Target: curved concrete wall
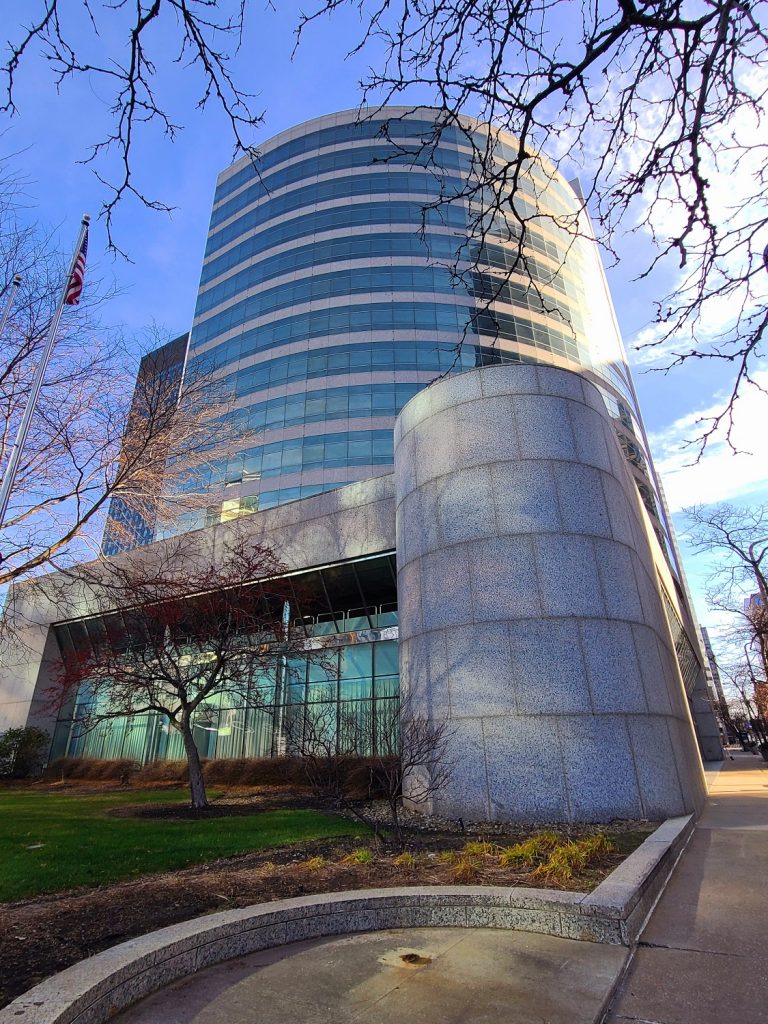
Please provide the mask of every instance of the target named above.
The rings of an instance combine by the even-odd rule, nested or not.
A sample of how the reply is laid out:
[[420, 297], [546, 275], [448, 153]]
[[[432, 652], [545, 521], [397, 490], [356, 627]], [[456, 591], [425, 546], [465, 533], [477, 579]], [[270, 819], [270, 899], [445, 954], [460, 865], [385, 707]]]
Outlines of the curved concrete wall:
[[487, 368], [446, 379], [417, 395], [402, 411], [395, 429], [395, 472], [401, 686], [415, 712], [450, 721], [453, 779], [424, 810], [476, 820], [593, 821], [617, 818], [660, 818], [699, 809], [705, 787], [687, 702], [672, 647], [651, 547], [636, 492], [598, 390], [575, 373], [555, 368], [512, 365]]

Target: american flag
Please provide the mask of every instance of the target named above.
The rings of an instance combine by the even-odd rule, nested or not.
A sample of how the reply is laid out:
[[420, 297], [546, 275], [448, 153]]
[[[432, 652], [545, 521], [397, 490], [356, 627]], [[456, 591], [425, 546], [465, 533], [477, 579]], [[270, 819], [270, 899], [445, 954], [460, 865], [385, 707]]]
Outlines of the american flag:
[[81, 246], [76, 258], [74, 266], [65, 295], [65, 304], [70, 305], [75, 305], [79, 304], [80, 299], [83, 288], [88, 242], [88, 227], [86, 226]]

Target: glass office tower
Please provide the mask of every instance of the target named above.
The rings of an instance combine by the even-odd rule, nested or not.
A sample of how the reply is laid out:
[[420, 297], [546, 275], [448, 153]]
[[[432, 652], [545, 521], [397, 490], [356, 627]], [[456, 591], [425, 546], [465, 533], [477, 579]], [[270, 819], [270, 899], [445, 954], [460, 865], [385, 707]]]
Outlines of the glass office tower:
[[[394, 419], [407, 400], [439, 376], [490, 363], [517, 361], [549, 363], [580, 371], [599, 385], [662, 543], [664, 534], [634, 393], [597, 250], [575, 189], [544, 163], [536, 160], [514, 196], [514, 208], [525, 219], [524, 268], [519, 258], [520, 232], [514, 215], [485, 218], [480, 242], [473, 203], [457, 196], [472, 178], [477, 151], [487, 152], [487, 132], [480, 124], [444, 129], [434, 145], [435, 110], [386, 107], [365, 120], [354, 110], [313, 120], [276, 136], [262, 147], [258, 167], [245, 158], [222, 172], [217, 183], [188, 357], [191, 364], [213, 367], [237, 396], [237, 411], [258, 434], [258, 443], [234, 455], [210, 483], [215, 500], [208, 512], [209, 523], [305, 497], [392, 470]], [[494, 143], [501, 160], [516, 154], [515, 140], [503, 137]], [[462, 256], [470, 269], [458, 282], [451, 270]], [[187, 527], [204, 525], [199, 515], [188, 520]]]

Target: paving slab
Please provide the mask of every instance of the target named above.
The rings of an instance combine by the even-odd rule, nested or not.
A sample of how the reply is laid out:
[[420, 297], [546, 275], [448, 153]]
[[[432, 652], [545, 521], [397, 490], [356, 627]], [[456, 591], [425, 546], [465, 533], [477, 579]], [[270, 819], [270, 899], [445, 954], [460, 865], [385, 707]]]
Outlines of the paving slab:
[[174, 983], [113, 1018], [114, 1024], [319, 1024], [392, 1024], [393, 1020], [421, 1024], [592, 1024], [601, 1014], [627, 959], [627, 948], [506, 930], [440, 928], [393, 930], [301, 942], [231, 960]]
[[709, 800], [691, 839], [645, 929], [629, 969], [608, 1016], [608, 1024], [718, 1024], [731, 1020], [744, 1024], [768, 1024], [768, 959], [765, 930], [768, 908], [768, 764], [748, 754], [736, 753], [733, 760], [726, 760], [719, 771], [708, 771]]

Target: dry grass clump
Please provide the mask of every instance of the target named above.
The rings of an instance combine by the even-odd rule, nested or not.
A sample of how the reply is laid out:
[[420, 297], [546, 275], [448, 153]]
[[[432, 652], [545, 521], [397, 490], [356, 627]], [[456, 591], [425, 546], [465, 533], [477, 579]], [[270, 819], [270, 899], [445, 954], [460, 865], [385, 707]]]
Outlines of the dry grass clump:
[[300, 862], [298, 866], [310, 871], [319, 871], [327, 867], [329, 863], [325, 857], [321, 855], [316, 855], [302, 862]]
[[466, 884], [477, 880], [480, 874], [481, 868], [481, 863], [478, 857], [468, 855], [465, 853], [457, 858], [452, 874], [453, 880], [460, 884]]
[[565, 884], [588, 868], [603, 862], [608, 857], [617, 851], [616, 845], [601, 832], [593, 836], [564, 843], [553, 849], [547, 860], [536, 868], [531, 875], [550, 883]]
[[394, 858], [392, 863], [396, 866], [405, 870], [413, 870], [417, 864], [417, 858], [411, 851], [405, 851]]
[[450, 850], [445, 851], [441, 851], [437, 853], [436, 858], [437, 862], [441, 864], [454, 864], [458, 858], [457, 852]]
[[373, 861], [374, 856], [371, 850], [367, 848], [357, 848], [343, 858], [343, 863], [369, 864]]
[[500, 854], [499, 862], [502, 867], [516, 868], [527, 867], [531, 868], [542, 862], [555, 848], [562, 844], [563, 838], [553, 831], [546, 831], [537, 834], [523, 842], [507, 848]]
[[477, 856], [490, 856], [498, 853], [501, 847], [486, 840], [477, 839], [479, 840], [467, 841], [462, 849], [463, 854], [470, 857]]

